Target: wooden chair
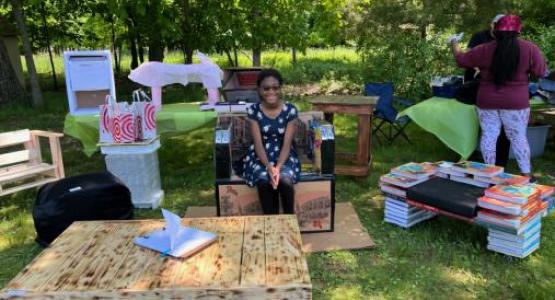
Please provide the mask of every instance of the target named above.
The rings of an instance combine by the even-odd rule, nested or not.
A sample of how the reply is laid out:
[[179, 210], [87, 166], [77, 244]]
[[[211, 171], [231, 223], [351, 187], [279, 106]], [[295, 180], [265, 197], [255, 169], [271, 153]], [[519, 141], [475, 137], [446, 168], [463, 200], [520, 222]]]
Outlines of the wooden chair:
[[[60, 143], [60, 139], [64, 134], [37, 130], [30, 130], [26, 129], [10, 132], [0, 133], [0, 196], [6, 195], [26, 189], [40, 186], [45, 184], [65, 177]], [[43, 137], [48, 138], [49, 142], [52, 163], [43, 162], [41, 152], [39, 137]]]

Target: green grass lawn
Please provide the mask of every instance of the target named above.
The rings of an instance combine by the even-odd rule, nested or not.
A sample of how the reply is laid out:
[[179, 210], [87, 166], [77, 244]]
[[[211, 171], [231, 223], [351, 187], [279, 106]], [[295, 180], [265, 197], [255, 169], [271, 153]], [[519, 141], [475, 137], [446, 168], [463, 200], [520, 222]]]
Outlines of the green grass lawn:
[[[515, 260], [486, 250], [486, 229], [442, 217], [438, 217], [406, 230], [383, 222], [383, 198], [377, 186], [378, 177], [394, 166], [411, 161], [457, 160], [458, 156], [443, 145], [439, 140], [412, 124], [408, 129], [413, 145], [398, 139], [392, 146], [373, 143], [373, 162], [370, 176], [363, 181], [347, 177], [337, 177], [336, 200], [340, 202], [352, 201], [362, 223], [376, 243], [376, 248], [369, 250], [333, 252], [307, 255], [315, 299], [380, 299], [384, 298], [437, 299], [508, 299], [554, 299], [555, 283], [555, 217], [551, 216], [543, 221], [541, 248], [525, 260]], [[214, 196], [212, 152], [213, 123], [188, 133], [163, 135], [159, 155], [162, 183], [166, 195], [162, 206], [183, 215], [188, 206], [201, 206], [214, 205]], [[0, 288], [11, 279], [42, 250], [33, 240], [35, 236], [31, 213], [36, 190], [29, 190], [0, 198]], [[45, 92], [46, 108], [40, 111], [18, 106], [0, 109], [0, 132], [24, 128], [47, 129], [62, 132], [67, 103], [65, 92]], [[85, 156], [78, 141], [66, 135], [62, 142], [66, 174], [70, 176], [104, 169], [103, 157], [97, 153], [90, 158]], [[542, 158], [532, 160], [539, 183], [552, 184], [555, 172], [555, 152], [551, 142]], [[337, 116], [335, 122], [339, 149], [353, 149], [352, 139], [356, 134], [356, 120], [345, 116]], [[164, 101], [192, 100], [199, 95], [198, 89], [171, 88], [164, 91]], [[160, 210], [137, 210], [136, 218], [160, 218]], [[305, 111], [309, 106], [301, 97], [291, 97], [292, 101]], [[516, 164], [513, 160], [507, 169], [511, 172], [517, 172]], [[117, 87], [122, 95], [128, 95], [128, 89]]]

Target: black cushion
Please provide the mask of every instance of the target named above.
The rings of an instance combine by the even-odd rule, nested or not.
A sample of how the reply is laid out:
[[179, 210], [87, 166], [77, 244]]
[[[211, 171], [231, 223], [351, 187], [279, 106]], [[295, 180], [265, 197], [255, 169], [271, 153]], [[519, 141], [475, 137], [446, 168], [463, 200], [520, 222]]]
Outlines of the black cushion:
[[407, 198], [411, 200], [425, 204], [449, 212], [469, 218], [474, 218], [477, 213], [477, 202], [478, 198], [484, 195], [485, 188], [479, 187], [442, 178], [432, 178], [432, 179], [416, 185], [407, 189]]

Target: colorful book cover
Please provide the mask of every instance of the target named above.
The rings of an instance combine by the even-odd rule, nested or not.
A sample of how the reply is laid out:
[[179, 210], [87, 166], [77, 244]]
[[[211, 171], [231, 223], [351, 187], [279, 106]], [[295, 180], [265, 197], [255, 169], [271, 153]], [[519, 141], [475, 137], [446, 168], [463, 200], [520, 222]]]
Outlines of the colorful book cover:
[[530, 244], [527, 248], [519, 250], [515, 250], [515, 249], [509, 247], [505, 247], [498, 245], [492, 244], [488, 244], [487, 249], [491, 251], [497, 252], [503, 254], [520, 258], [525, 258], [536, 250], [539, 249], [540, 243], [540, 239], [537, 239], [537, 240]]
[[450, 179], [453, 181], [455, 181], [480, 187], [487, 188], [491, 185], [490, 184], [485, 182], [479, 181], [472, 178], [471, 177], [461, 176], [450, 175]]
[[505, 168], [498, 166], [481, 163], [469, 161], [461, 161], [463, 162], [456, 163], [451, 167], [453, 170], [470, 174], [481, 176], [487, 176], [489, 177], [494, 176], [503, 172]]
[[384, 211], [384, 216], [392, 218], [396, 218], [400, 220], [404, 220], [411, 221], [420, 218], [420, 216], [424, 214], [428, 214], [430, 212], [423, 210], [419, 210], [411, 214], [399, 213], [395, 211], [391, 211], [387, 210], [389, 211]]
[[384, 208], [384, 213], [387, 214], [393, 214], [407, 218], [421, 211], [421, 210], [417, 208], [403, 209], [397, 208], [399, 207], [386, 206], [385, 210]]
[[393, 198], [389, 195], [386, 195], [385, 200], [385, 204], [387, 205], [388, 203], [405, 208], [410, 208], [410, 204], [409, 206], [405, 201], [407, 200], [403, 198], [401, 199], [398, 198], [400, 197]]
[[501, 173], [491, 177], [485, 176], [475, 176], [475, 180], [476, 180], [492, 184], [501, 184], [505, 185], [518, 184], [528, 184], [529, 182], [529, 177], [525, 176], [517, 175], [506, 173]]
[[496, 185], [489, 188], [485, 191], [485, 196], [518, 204], [526, 204], [529, 200], [539, 196], [540, 194], [538, 189], [529, 185]]
[[386, 192], [385, 193], [382, 189], [383, 196], [384, 195], [386, 200], [389, 199], [395, 200], [399, 202], [405, 203], [406, 199], [407, 198], [399, 196]]
[[396, 167], [391, 170], [391, 173], [412, 178], [417, 179], [428, 178], [436, 172], [436, 166], [430, 163], [419, 163], [411, 162], [406, 164]]
[[520, 235], [516, 235], [497, 230], [490, 229], [488, 232], [488, 236], [515, 242], [523, 242], [530, 239], [530, 238], [536, 234], [541, 232], [541, 222], [534, 225], [528, 230]]
[[535, 217], [543, 211], [541, 205], [537, 205], [536, 207], [530, 210], [526, 216], [513, 216], [509, 215], [486, 209], [479, 210], [476, 220], [477, 219], [499, 225], [514, 228], [519, 228], [524, 224], [531, 219]]
[[514, 241], [502, 238], [503, 237], [488, 236], [487, 239], [489, 244], [501, 246], [509, 248], [514, 248], [515, 250], [519, 250], [524, 249], [528, 247], [538, 239], [539, 239], [541, 235], [541, 231], [540, 231], [538, 232], [537, 232], [528, 239], [521, 241]]
[[484, 208], [499, 212], [516, 216], [524, 216], [528, 214], [530, 210], [536, 207], [539, 203], [540, 199], [535, 199], [523, 205], [513, 203], [496, 199], [485, 196], [478, 198], [478, 206]]
[[554, 194], [555, 189], [554, 187], [545, 185], [542, 185], [534, 183], [533, 183], [528, 184], [528, 185], [539, 190], [540, 196], [541, 199], [549, 197]]
[[390, 185], [384, 183], [380, 183], [379, 186], [382, 192], [388, 193], [404, 198], [406, 198], [406, 192], [404, 189]]
[[475, 217], [474, 224], [485, 227], [489, 230], [494, 230], [507, 233], [507, 234], [518, 235], [522, 235], [528, 233], [532, 228], [538, 224], [542, 224], [541, 223], [542, 216], [536, 216], [518, 228], [509, 227], [485, 221]]
[[386, 217], [384, 219], [385, 222], [400, 226], [401, 227], [405, 228], [409, 228], [419, 223], [434, 217], [436, 215], [433, 213], [428, 212], [427, 214], [424, 214], [420, 216], [420, 218], [415, 219], [409, 222], [404, 221], [396, 218]]
[[390, 211], [405, 214], [407, 215], [415, 212], [419, 210], [416, 208], [405, 208], [391, 204], [386, 204], [384, 210], [386, 211]]
[[[433, 164], [438, 167], [438, 171], [436, 175], [436, 176], [440, 176], [446, 178], [450, 175], [460, 176], [464, 176], [465, 174], [464, 172], [456, 171], [451, 168], [455, 164], [452, 162], [444, 161], [440, 161]], [[444, 176], [448, 175], [447, 176], [447, 177]]]
[[401, 187], [406, 188], [413, 186], [426, 180], [428, 179], [424, 177], [420, 179], [411, 178], [406, 176], [403, 176], [391, 173], [389, 173], [380, 177], [380, 181], [382, 182]]

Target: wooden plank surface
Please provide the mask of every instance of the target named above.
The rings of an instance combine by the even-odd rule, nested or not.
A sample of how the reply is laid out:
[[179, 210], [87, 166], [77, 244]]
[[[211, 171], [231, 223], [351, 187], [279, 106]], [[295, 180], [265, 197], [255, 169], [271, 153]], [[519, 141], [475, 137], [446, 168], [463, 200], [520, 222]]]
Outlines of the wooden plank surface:
[[78, 291], [26, 292], [20, 292], [22, 295], [16, 298], [11, 298], [5, 294], [0, 294], [0, 300], [9, 299], [23, 299], [78, 300], [103, 299], [103, 300], [116, 299], [134, 300], [138, 299], [159, 300], [173, 300], [177, 299], [194, 300], [220, 299], [247, 300], [254, 300], [265, 299], [272, 300], [295, 299], [312, 299], [312, 289], [311, 285], [300, 285], [296, 284], [273, 287], [257, 287], [225, 289], [184, 288], [168, 289], [136, 290], [108, 290]]
[[157, 252], [133, 245], [133, 238], [164, 226], [161, 220], [76, 222], [7, 285], [0, 295], [0, 300], [7, 290], [24, 289], [26, 296], [22, 299], [40, 299], [47, 296], [52, 299], [86, 299], [97, 297], [108, 299], [171, 299], [176, 297], [180, 299], [256, 299], [263, 296], [269, 299], [311, 299], [311, 286], [307, 265], [302, 253], [299, 229], [294, 215], [254, 216], [244, 217], [183, 219], [184, 225], [218, 233], [218, 241], [192, 257], [186, 258], [161, 257]]
[[208, 258], [203, 260], [204, 265], [201, 269], [200, 276], [200, 286], [205, 287], [223, 287], [225, 288], [240, 285], [241, 257], [243, 243], [244, 223], [244, 219], [238, 219], [228, 218], [222, 221], [213, 220], [211, 225], [212, 229], [207, 231], [215, 232], [218, 236], [218, 241], [205, 250]]
[[359, 176], [363, 176], [363, 177], [368, 175], [369, 168], [368, 166], [364, 166], [344, 165], [336, 165], [335, 168], [335, 174], [338, 175]]
[[[265, 223], [266, 270], [266, 284], [270, 286], [287, 284], [292, 282], [297, 283], [301, 283], [304, 278], [304, 273], [309, 271], [304, 269], [298, 260], [304, 260], [302, 252], [302, 243], [296, 220], [291, 216], [284, 215], [275, 218], [267, 219]], [[296, 226], [298, 231], [293, 230]]]
[[241, 284], [243, 287], [265, 285], [266, 281], [266, 252], [265, 241], [265, 217], [253, 217], [245, 220], [241, 272]]
[[152, 256], [152, 252], [147, 249], [139, 248], [135, 248], [133, 244], [133, 239], [138, 236], [144, 235], [153, 230], [163, 226], [163, 222], [156, 222], [146, 221], [142, 222], [123, 223], [122, 226], [125, 226], [125, 230], [121, 231], [119, 237], [120, 240], [117, 245], [112, 254], [117, 259], [110, 269], [105, 271], [96, 281], [96, 287], [100, 289], [108, 289], [112, 288], [121, 289], [127, 288], [133, 280], [143, 272], [145, 267], [143, 259]]
[[42, 290], [42, 288], [50, 278], [56, 276], [64, 266], [69, 264], [74, 258], [82, 256], [80, 255], [88, 245], [93, 235], [97, 229], [97, 225], [91, 222], [76, 222], [71, 226], [61, 235], [47, 248], [41, 253], [18, 274], [15, 278], [6, 285], [5, 289], [19, 289], [24, 288], [30, 290]]
[[379, 97], [373, 96], [367, 96], [345, 95], [323, 95], [319, 96], [310, 97], [309, 102], [313, 104], [329, 104], [350, 105], [376, 105]]
[[[374, 106], [370, 105], [351, 105], [339, 104], [317, 103], [312, 103], [313, 109], [322, 111], [326, 113], [334, 113], [357, 114], [363, 114], [367, 115], [373, 113]], [[333, 117], [326, 116], [327, 121], [333, 124]]]
[[0, 154], [0, 166], [1, 166], [18, 163], [22, 162], [27, 161], [30, 159], [30, 151], [28, 150], [18, 150], [20, 151], [16, 151], [4, 154]]
[[44, 163], [37, 165], [23, 164], [25, 165], [17, 165], [17, 168], [13, 168], [12, 170], [8, 172], [9, 168], [5, 168], [0, 171], [0, 183], [4, 183], [11, 182], [18, 180], [20, 180], [34, 176], [38, 174], [45, 173], [53, 170], [57, 167], [55, 166]]
[[357, 165], [362, 166], [368, 165], [369, 160], [369, 150], [371, 122], [371, 115], [358, 115], [358, 131], [357, 154]]
[[14, 145], [21, 144], [29, 141], [30, 139], [30, 131], [27, 129], [23, 129], [25, 130], [20, 130], [2, 133], [0, 133], [0, 147], [4, 147]]

